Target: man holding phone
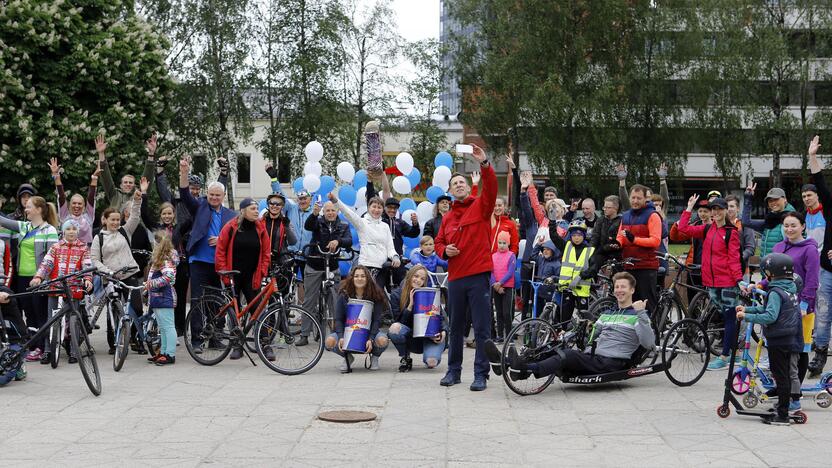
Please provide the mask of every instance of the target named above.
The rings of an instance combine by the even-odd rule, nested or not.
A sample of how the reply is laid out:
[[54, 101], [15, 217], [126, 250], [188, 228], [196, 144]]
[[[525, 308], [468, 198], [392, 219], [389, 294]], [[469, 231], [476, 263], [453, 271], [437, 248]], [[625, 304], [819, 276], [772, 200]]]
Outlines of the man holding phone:
[[471, 187], [464, 175], [457, 173], [452, 176], [449, 183], [451, 196], [455, 199], [451, 210], [444, 216], [440, 230], [435, 241], [437, 255], [448, 260], [448, 308], [451, 322], [447, 373], [439, 383], [443, 386], [450, 386], [461, 383], [463, 348], [466, 320], [466, 311], [470, 311], [475, 333], [476, 345], [474, 381], [469, 388], [473, 391], [485, 390], [490, 367], [485, 351], [485, 343], [490, 338], [491, 328], [490, 276], [492, 268], [489, 240], [491, 229], [490, 223], [497, 196], [497, 179], [493, 168], [488, 161], [483, 148], [473, 145], [471, 155], [480, 164], [482, 177], [482, 194], [478, 197], [470, 197]]

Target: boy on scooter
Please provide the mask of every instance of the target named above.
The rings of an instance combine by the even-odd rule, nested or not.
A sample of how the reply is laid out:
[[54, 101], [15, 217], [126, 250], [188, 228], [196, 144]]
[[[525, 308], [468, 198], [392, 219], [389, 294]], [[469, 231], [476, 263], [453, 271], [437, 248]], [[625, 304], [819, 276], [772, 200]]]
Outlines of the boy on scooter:
[[789, 406], [792, 396], [800, 396], [800, 383], [797, 377], [797, 367], [799, 354], [803, 349], [803, 336], [801, 320], [801, 312], [797, 295], [797, 288], [793, 276], [793, 261], [788, 255], [780, 253], [772, 253], [762, 259], [760, 265], [761, 270], [768, 280], [769, 293], [763, 306], [757, 307], [736, 306], [737, 319], [764, 325], [764, 334], [766, 338], [771, 372], [775, 381], [778, 400], [775, 413], [763, 420], [765, 424], [785, 426], [790, 425]]

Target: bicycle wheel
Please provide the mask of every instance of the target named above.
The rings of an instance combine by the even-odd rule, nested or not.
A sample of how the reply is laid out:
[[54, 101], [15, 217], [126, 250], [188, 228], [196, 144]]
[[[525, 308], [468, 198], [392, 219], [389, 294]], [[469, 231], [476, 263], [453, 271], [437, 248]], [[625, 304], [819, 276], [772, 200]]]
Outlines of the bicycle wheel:
[[[517, 356], [529, 362], [536, 362], [552, 355], [556, 352], [558, 337], [557, 330], [548, 322], [538, 319], [529, 319], [520, 323], [511, 330], [503, 347], [502, 356]], [[520, 372], [510, 369], [505, 360], [501, 364], [503, 378], [507, 386], [518, 395], [524, 396], [537, 394], [545, 390], [554, 381], [555, 375], [550, 375], [538, 378], [534, 374], [527, 372]]]
[[[318, 323], [311, 315], [299, 306], [293, 305], [284, 305], [271, 308], [264, 313], [257, 322], [255, 329], [257, 352], [264, 364], [274, 371], [286, 375], [294, 375], [301, 374], [313, 368], [323, 356], [324, 346], [323, 340], [318, 340], [317, 346], [309, 345], [300, 347], [294, 346], [304, 320], [311, 322], [314, 333], [321, 334]], [[267, 354], [273, 353], [274, 361], [268, 359]]]
[[657, 319], [656, 327], [657, 337], [661, 340], [672, 326], [674, 324], [685, 318], [684, 310], [678, 299], [674, 296], [660, 301], [659, 312]]
[[154, 317], [144, 323], [144, 329], [145, 341], [149, 353], [154, 356], [160, 353], [161, 339], [157, 321]]
[[131, 332], [132, 321], [123, 317], [116, 332], [115, 343], [116, 347], [113, 356], [113, 370], [116, 372], [120, 371], [126, 359], [129, 349], [130, 336]]
[[63, 336], [64, 326], [64, 320], [62, 319], [55, 322], [50, 328], [49, 337], [50, 359], [50, 364], [53, 369], [58, 368], [61, 350], [61, 340]]
[[[678, 386], [689, 386], [694, 384], [702, 377], [707, 367], [709, 354], [707, 343], [708, 338], [705, 327], [698, 321], [691, 319], [683, 319], [670, 327], [663, 341], [661, 352], [662, 363], [665, 367], [664, 371], [669, 380]], [[704, 346], [696, 346], [703, 341], [707, 342]]]
[[187, 314], [184, 338], [187, 350], [193, 359], [202, 365], [214, 365], [225, 359], [231, 351], [232, 331], [236, 322], [236, 318], [226, 299], [222, 297], [209, 295], [202, 298]]
[[[688, 317], [700, 320], [704, 315], [710, 305], [710, 297], [708, 293], [702, 292], [697, 292], [689, 302], [688, 305]], [[689, 289], [688, 291], [693, 291]]]
[[709, 307], [704, 313], [704, 315], [700, 321], [706, 330], [710, 353], [716, 356], [720, 355], [722, 351], [725, 327], [722, 313], [713, 305], [709, 303]]
[[618, 309], [618, 307], [616, 299], [612, 297], [605, 297], [599, 299], [591, 304], [588, 310], [588, 312], [591, 316], [596, 318], [605, 313], [609, 311], [613, 311]]
[[77, 314], [73, 313], [70, 317], [70, 334], [71, 344], [73, 352], [79, 361], [79, 366], [84, 379], [93, 395], [99, 396], [102, 390], [100, 373], [95, 356], [95, 352], [89, 341], [87, 331], [81, 321]]

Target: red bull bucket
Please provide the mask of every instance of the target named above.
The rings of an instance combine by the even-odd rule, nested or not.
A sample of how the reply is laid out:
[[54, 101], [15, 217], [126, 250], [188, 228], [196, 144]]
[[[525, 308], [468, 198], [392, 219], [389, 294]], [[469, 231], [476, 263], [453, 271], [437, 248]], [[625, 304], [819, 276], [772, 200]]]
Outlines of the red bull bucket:
[[345, 317], [344, 340], [344, 350], [356, 353], [366, 353], [366, 343], [369, 338], [370, 329], [374, 305], [372, 302], [358, 299], [350, 299], [347, 304]]
[[441, 295], [439, 289], [422, 287], [414, 289], [413, 302], [413, 338], [422, 338], [427, 337], [432, 338], [441, 333], [443, 319], [441, 314], [440, 303]]

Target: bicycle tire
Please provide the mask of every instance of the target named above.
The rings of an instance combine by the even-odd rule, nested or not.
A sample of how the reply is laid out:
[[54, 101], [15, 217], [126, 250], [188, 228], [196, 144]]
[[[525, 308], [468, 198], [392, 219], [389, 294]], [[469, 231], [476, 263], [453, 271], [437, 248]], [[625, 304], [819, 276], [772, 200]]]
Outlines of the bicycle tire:
[[691, 386], [700, 380], [707, 368], [709, 356], [708, 346], [701, 347], [696, 345], [702, 340], [708, 340], [707, 332], [702, 323], [693, 319], [687, 318], [672, 325], [664, 339], [661, 350], [661, 362], [665, 367], [664, 371], [669, 380], [677, 386]]
[[154, 316], [144, 324], [145, 332], [144, 330], [145, 341], [149, 353], [153, 356], [160, 354], [161, 343], [161, 339], [157, 321]]
[[704, 313], [710, 305], [710, 294], [703, 292], [697, 292], [688, 303], [688, 317], [696, 319], [701, 321]]
[[685, 318], [685, 313], [682, 305], [678, 297], [674, 295], [660, 301], [660, 312], [657, 317], [656, 328], [655, 327], [656, 335], [659, 340], [663, 339], [666, 334], [674, 324]]
[[[237, 320], [231, 308], [222, 309], [230, 303], [226, 298], [214, 295], [206, 295], [200, 300], [195, 308], [190, 309], [186, 317], [184, 339], [187, 351], [195, 361], [202, 365], [211, 366], [223, 361], [231, 351], [232, 341], [236, 338], [232, 332]], [[203, 327], [198, 336], [193, 335], [192, 325], [195, 319]], [[200, 314], [196, 318], [193, 314]]]
[[612, 297], [605, 297], [600, 299], [599, 299], [591, 304], [588, 309], [588, 313], [593, 317], [600, 317], [605, 311], [614, 310], [618, 309], [618, 307], [616, 299]]
[[99, 396], [102, 390], [101, 381], [101, 377], [95, 354], [94, 348], [90, 345], [87, 331], [79, 318], [74, 312], [69, 318], [71, 344], [73, 352], [78, 359], [78, 363], [83, 377], [93, 395]]
[[113, 371], [118, 372], [121, 370], [129, 352], [130, 336], [132, 321], [123, 317], [116, 332], [115, 343], [116, 347], [113, 356]]
[[[533, 318], [522, 321], [512, 329], [503, 346], [501, 355], [506, 356], [510, 353], [514, 353], [531, 361], [538, 361], [544, 348], [554, 347], [553, 338], [559, 335], [552, 324], [543, 320]], [[511, 370], [504, 359], [500, 364], [504, 381], [509, 388], [515, 393], [522, 396], [534, 395], [543, 392], [554, 380], [554, 374], [540, 378], [528, 373], [518, 376], [516, 371]]]
[[[284, 375], [298, 375], [306, 372], [313, 368], [320, 360], [324, 351], [324, 340], [318, 340], [316, 348], [310, 343], [306, 346], [298, 347], [293, 344], [304, 321], [310, 321], [313, 327], [319, 328], [317, 321], [305, 310], [301, 307], [296, 305], [284, 305], [268, 309], [258, 320], [255, 330], [257, 353], [264, 364], [272, 370]], [[267, 360], [266, 349], [271, 349], [275, 357], [274, 361]], [[295, 356], [299, 356], [297, 362], [287, 365]]]
[[50, 329], [49, 337], [50, 357], [50, 364], [53, 369], [58, 367], [60, 358], [61, 340], [63, 333], [63, 319], [62, 319], [55, 322]]
[[705, 312], [700, 322], [706, 330], [706, 334], [708, 339], [709, 350], [712, 355], [717, 356], [721, 355], [724, 337], [725, 326], [722, 314], [714, 305], [709, 303], [709, 307]]

